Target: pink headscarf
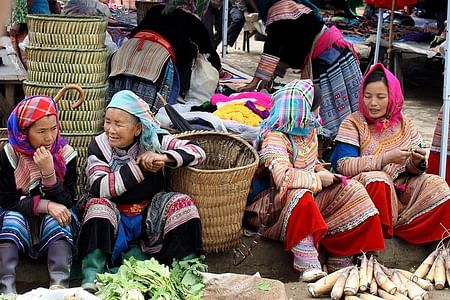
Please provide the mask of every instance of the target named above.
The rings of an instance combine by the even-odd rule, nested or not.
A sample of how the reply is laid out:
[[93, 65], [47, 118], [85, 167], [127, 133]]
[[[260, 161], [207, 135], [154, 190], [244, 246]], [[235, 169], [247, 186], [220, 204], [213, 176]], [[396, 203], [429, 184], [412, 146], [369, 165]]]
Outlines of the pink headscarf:
[[[376, 131], [380, 132], [389, 127], [395, 125], [401, 121], [403, 117], [402, 111], [404, 100], [403, 94], [399, 80], [386, 68], [380, 62], [371, 67], [367, 74], [365, 75], [364, 80], [361, 86], [359, 97], [359, 110], [364, 116], [368, 123], [376, 123]], [[386, 78], [388, 87], [388, 105], [386, 113], [385, 118], [375, 120], [370, 117], [368, 110], [364, 102], [364, 91], [366, 84], [367, 77], [376, 70], [382, 70]]]

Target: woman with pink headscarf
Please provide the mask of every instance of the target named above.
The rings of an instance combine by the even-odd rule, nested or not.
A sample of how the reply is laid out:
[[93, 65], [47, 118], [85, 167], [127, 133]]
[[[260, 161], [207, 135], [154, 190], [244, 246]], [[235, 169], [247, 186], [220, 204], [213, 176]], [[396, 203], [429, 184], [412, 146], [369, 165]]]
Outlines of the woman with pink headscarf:
[[360, 181], [366, 188], [380, 214], [384, 238], [392, 238], [394, 235], [412, 244], [420, 244], [440, 240], [446, 229], [450, 227], [450, 189], [446, 181], [437, 175], [426, 174], [427, 167], [426, 154], [422, 147], [422, 139], [420, 134], [409, 119], [402, 113], [404, 98], [398, 79], [380, 63], [370, 69], [364, 80], [359, 99], [359, 110], [349, 116], [342, 122], [336, 139], [337, 143], [332, 159], [333, 166], [336, 171], [344, 175]]

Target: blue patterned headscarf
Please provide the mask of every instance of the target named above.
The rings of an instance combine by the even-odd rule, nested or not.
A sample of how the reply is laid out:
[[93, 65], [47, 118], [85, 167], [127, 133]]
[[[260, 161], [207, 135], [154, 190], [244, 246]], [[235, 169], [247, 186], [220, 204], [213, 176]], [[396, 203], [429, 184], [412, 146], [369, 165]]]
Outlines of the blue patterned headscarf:
[[130, 90], [124, 90], [116, 93], [112, 98], [106, 109], [115, 108], [120, 109], [138, 118], [142, 125], [142, 132], [140, 138], [140, 144], [145, 150], [149, 150], [157, 152], [161, 151], [160, 146], [157, 134], [169, 134], [166, 130], [160, 128], [158, 122], [153, 116], [147, 103]]

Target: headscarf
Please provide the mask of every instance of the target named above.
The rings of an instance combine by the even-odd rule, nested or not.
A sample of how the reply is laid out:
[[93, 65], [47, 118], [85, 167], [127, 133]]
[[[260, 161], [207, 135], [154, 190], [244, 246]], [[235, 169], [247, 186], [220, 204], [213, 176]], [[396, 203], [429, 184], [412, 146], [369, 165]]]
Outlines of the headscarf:
[[140, 138], [140, 145], [146, 150], [151, 150], [157, 152], [161, 151], [161, 146], [158, 139], [158, 134], [169, 134], [166, 130], [160, 128], [158, 122], [153, 116], [147, 103], [130, 90], [123, 90], [116, 93], [112, 98], [106, 109], [115, 108], [120, 109], [138, 118], [142, 126], [142, 132]]
[[84, 16], [105, 16], [110, 17], [111, 13], [107, 5], [97, 0], [69, 0], [64, 6], [63, 11], [62, 9], [62, 14], [66, 15], [77, 16], [75, 15]]
[[31, 126], [37, 121], [46, 116], [56, 115], [57, 124], [57, 136], [50, 151], [52, 153], [56, 175], [61, 179], [63, 178], [66, 172], [66, 166], [64, 158], [60, 151], [68, 142], [60, 136], [59, 114], [56, 104], [52, 98], [47, 96], [32, 96], [24, 99], [16, 106], [10, 115], [7, 122], [8, 136], [8, 141], [16, 152], [32, 157], [36, 149], [30, 144], [25, 130]]
[[[257, 7], [258, 11], [259, 17], [265, 22], [268, 16], [268, 12], [271, 7], [272, 6], [277, 2], [280, 0], [255, 0], [255, 3]], [[315, 15], [321, 19], [320, 12], [319, 8], [309, 0], [293, 0], [294, 2], [302, 4], [308, 7], [313, 11]]]
[[[363, 114], [365, 118], [368, 122], [376, 125], [376, 131], [380, 132], [389, 127], [395, 125], [401, 121], [403, 117], [402, 111], [404, 100], [403, 94], [399, 80], [383, 65], [383, 64], [379, 63], [372, 66], [364, 78], [364, 80], [361, 86], [359, 97], [359, 111]], [[367, 77], [376, 70], [382, 70], [386, 78], [388, 89], [388, 104], [386, 113], [385, 118], [375, 120], [370, 117], [368, 110], [364, 102], [364, 91], [366, 84]]]
[[311, 110], [314, 97], [314, 92], [313, 81], [309, 80], [294, 80], [273, 94], [272, 103], [272, 107], [268, 118], [261, 123], [261, 138], [267, 130], [275, 130], [283, 132], [290, 135], [308, 136], [312, 128], [321, 126], [318, 118]]

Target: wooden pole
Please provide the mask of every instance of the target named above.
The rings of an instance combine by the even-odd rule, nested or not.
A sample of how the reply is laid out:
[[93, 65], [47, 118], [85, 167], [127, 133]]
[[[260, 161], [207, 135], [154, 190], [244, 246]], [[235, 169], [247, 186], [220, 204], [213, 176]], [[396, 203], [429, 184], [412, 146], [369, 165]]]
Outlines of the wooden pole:
[[392, 59], [392, 51], [393, 35], [394, 27], [393, 29], [395, 10], [396, 4], [396, 0], [392, 0], [391, 14], [390, 18], [389, 35], [388, 49], [387, 52], [388, 56], [387, 63], [387, 67], [390, 68]]

